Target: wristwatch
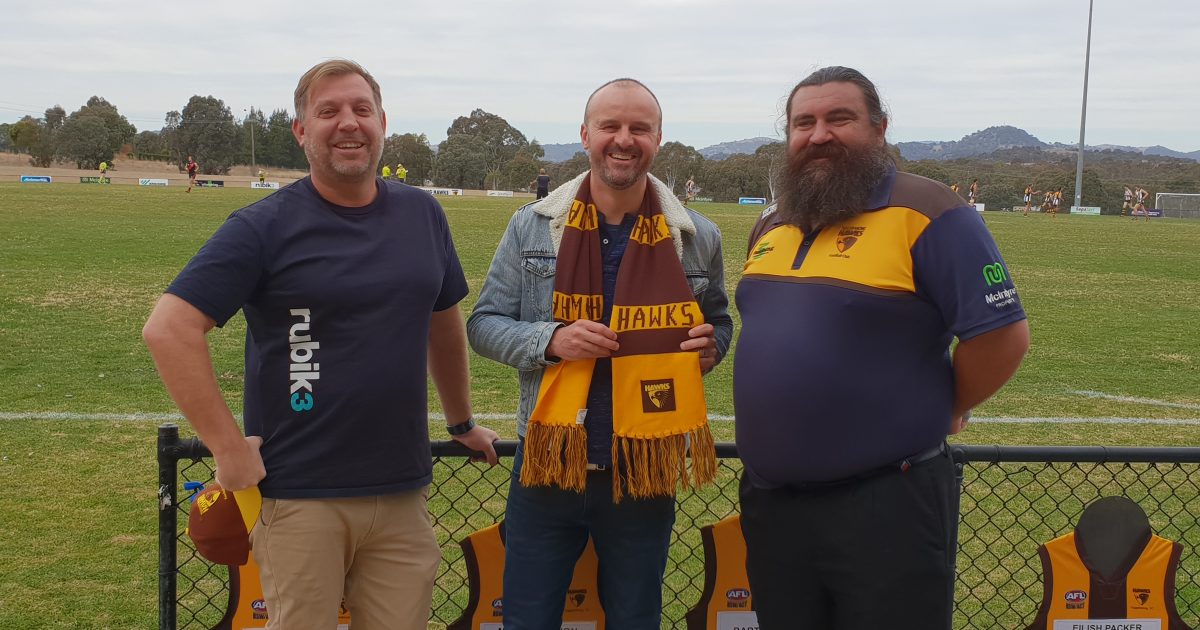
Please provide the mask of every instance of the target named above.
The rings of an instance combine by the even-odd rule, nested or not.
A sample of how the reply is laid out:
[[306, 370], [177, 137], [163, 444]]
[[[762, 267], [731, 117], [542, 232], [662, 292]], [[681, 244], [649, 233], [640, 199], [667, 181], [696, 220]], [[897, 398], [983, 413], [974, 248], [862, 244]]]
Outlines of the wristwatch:
[[476, 425], [473, 417], [469, 417], [467, 421], [459, 424], [449, 425], [446, 428], [449, 435], [454, 436], [464, 435], [473, 429]]

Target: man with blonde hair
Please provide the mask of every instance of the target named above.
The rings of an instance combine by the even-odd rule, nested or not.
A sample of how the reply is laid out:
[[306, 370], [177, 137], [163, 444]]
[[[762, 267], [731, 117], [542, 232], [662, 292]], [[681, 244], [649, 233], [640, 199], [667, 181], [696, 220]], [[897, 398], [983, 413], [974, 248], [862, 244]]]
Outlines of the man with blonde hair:
[[[458, 303], [468, 292], [443, 209], [425, 192], [374, 177], [382, 152], [386, 120], [377, 83], [364, 69], [351, 61], [335, 60], [316, 65], [301, 78], [295, 93], [296, 116], [292, 130], [310, 163], [311, 175], [231, 215], [165, 291], [143, 331], [164, 383], [182, 412], [214, 455], [217, 482], [230, 491], [258, 485], [263, 497], [262, 512], [250, 535], [254, 557], [259, 565], [271, 630], [329, 630], [337, 626], [338, 605], [344, 600], [357, 630], [425, 628], [440, 552], [425, 505], [432, 473], [428, 431], [426, 378], [432, 375], [452, 437], [495, 463], [494, 432], [475, 424], [471, 417], [465, 331]], [[217, 386], [204, 335], [240, 309], [246, 323], [244, 437]]]

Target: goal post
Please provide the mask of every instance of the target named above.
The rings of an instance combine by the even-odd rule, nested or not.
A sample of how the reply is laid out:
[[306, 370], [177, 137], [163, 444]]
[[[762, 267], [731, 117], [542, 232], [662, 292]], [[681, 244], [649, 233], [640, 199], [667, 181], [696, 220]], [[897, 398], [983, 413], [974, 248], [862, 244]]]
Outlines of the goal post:
[[1200, 218], [1200, 193], [1177, 193], [1161, 192], [1155, 194], [1155, 208], [1161, 212], [1163, 217], [1186, 218]]

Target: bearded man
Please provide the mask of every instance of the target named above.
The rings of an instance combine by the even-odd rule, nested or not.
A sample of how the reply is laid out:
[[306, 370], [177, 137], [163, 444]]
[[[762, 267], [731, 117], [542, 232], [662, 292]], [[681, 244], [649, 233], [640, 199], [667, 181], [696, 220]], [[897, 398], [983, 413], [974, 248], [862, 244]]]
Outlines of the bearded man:
[[[897, 171], [884, 139], [888, 122], [875, 86], [857, 70], [830, 66], [815, 72], [793, 88], [786, 110], [788, 162], [777, 204], [766, 211], [751, 233], [747, 264], [736, 295], [743, 323], [734, 370], [737, 446], [745, 466], [741, 486], [742, 524], [748, 548], [747, 566], [754, 606], [762, 629], [951, 628], [958, 486], [944, 438], [963, 429], [971, 409], [991, 396], [1014, 374], [1028, 347], [1028, 326], [1011, 278], [992, 238], [975, 210], [943, 184]], [[951, 361], [949, 345], [956, 336], [959, 341]]]

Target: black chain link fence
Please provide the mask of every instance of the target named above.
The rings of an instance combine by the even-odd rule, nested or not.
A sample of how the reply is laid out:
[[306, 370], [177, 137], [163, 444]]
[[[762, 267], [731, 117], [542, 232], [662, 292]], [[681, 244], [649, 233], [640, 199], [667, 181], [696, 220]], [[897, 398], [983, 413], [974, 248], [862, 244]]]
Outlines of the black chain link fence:
[[1042, 573], [1037, 546], [1072, 530], [1086, 506], [1100, 496], [1124, 496], [1138, 503], [1149, 518], [1152, 530], [1159, 536], [1182, 543], [1184, 548], [1177, 579], [1176, 604], [1185, 623], [1200, 628], [1200, 527], [1197, 523], [1200, 506], [1200, 448], [1011, 447], [954, 447], [955, 460], [963, 466], [963, 492], [961, 498], [955, 628], [1025, 628], [1035, 615], [1042, 598]]
[[[1072, 529], [1086, 505], [1100, 496], [1124, 495], [1142, 505], [1156, 534], [1185, 545], [1178, 580], [1177, 604], [1185, 621], [1200, 628], [1200, 562], [1193, 550], [1200, 547], [1200, 465], [1200, 448], [1000, 447], [953, 447], [963, 473], [955, 628], [984, 630], [1024, 628], [1034, 617], [1043, 592], [1037, 546]], [[199, 558], [184, 532], [189, 504], [179, 491], [187, 481], [209, 482], [213, 474], [206, 449], [193, 439], [180, 440], [175, 426], [160, 427], [160, 630], [209, 630], [223, 617], [229, 605], [228, 570]], [[452, 441], [433, 444], [435, 482], [428, 503], [443, 556], [437, 579], [429, 628], [442, 628], [459, 617], [468, 600], [468, 577], [458, 542], [470, 534], [502, 520], [516, 442], [496, 443], [502, 462], [494, 468], [469, 462], [467, 451]], [[679, 496], [676, 522], [663, 588], [663, 628], [682, 629], [686, 612], [699, 601], [703, 585], [705, 567], [699, 529], [736, 513], [741, 463], [732, 444], [718, 444], [718, 474], [714, 485]]]

